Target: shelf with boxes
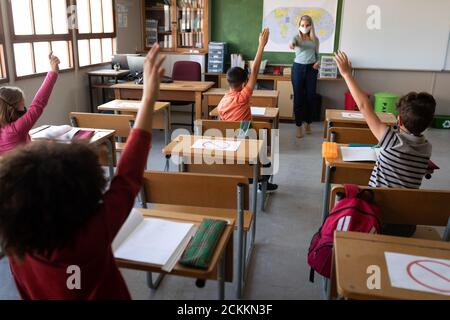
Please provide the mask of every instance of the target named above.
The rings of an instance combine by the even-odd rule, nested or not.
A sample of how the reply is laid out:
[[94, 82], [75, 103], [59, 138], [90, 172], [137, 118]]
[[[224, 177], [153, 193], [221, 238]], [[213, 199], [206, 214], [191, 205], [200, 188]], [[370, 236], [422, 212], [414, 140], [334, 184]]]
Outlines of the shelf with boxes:
[[158, 42], [165, 52], [190, 53], [207, 53], [208, 49], [208, 44], [210, 36], [209, 17], [210, 0], [142, 0], [142, 5], [144, 44], [145, 50], [149, 50], [154, 43]]
[[[294, 120], [293, 105], [293, 91], [291, 77], [292, 65], [282, 64], [268, 64], [263, 73], [258, 75], [258, 80], [257, 89], [272, 90], [279, 90], [279, 96], [278, 105], [280, 113], [280, 119], [286, 121], [290, 121]], [[209, 72], [205, 74], [205, 80], [215, 82], [217, 88], [229, 88], [226, 77], [227, 67], [223, 73]], [[342, 77], [319, 77], [318, 82], [331, 81], [342, 81]]]

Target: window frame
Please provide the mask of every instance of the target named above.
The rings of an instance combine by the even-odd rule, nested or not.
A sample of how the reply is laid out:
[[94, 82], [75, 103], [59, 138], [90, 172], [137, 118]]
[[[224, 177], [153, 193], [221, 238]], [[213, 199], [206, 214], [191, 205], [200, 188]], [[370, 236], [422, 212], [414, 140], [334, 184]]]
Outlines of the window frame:
[[[80, 63], [78, 48], [78, 40], [95, 40], [100, 39], [100, 41], [103, 39], [111, 39], [112, 43], [113, 55], [116, 48], [117, 29], [116, 20], [116, 0], [112, 0], [113, 18], [113, 27], [114, 31], [111, 33], [80, 33], [78, 28], [75, 29], [75, 38], [77, 49], [77, 64], [78, 69], [83, 69], [110, 64], [112, 62], [103, 62], [95, 64], [89, 64], [85, 66], [81, 66]], [[91, 15], [90, 2], [89, 0], [89, 20], [91, 24], [90, 26], [92, 31]], [[103, 51], [102, 46], [100, 46], [101, 50], [101, 56], [103, 56]], [[74, 0], [74, 4], [77, 5], [77, 0]], [[89, 52], [89, 57], [91, 57], [90, 50]], [[103, 27], [103, 20], [102, 25]]]
[[[8, 83], [9, 81], [9, 77], [8, 62], [6, 48], [5, 38], [4, 34], [3, 21], [0, 21], [0, 68], [4, 69], [0, 71], [5, 74], [5, 78], [0, 78], [0, 83]], [[0, 6], [0, 19], [2, 16], [2, 10]]]
[[[39, 35], [35, 34], [29, 35], [15, 35], [14, 23], [11, 0], [7, 1], [8, 10], [7, 15], [10, 32], [12, 50], [13, 54], [13, 58], [14, 80], [23, 80], [42, 76], [48, 73], [45, 72], [34, 73], [22, 76], [17, 76], [16, 63], [16, 59], [14, 51], [14, 45], [20, 43], [24, 43], [32, 45], [37, 42], [48, 42], [51, 48], [51, 42], [58, 41], [64, 41], [68, 42], [68, 48], [69, 60], [71, 67], [60, 71], [60, 73], [75, 71], [75, 57], [73, 33], [69, 26], [67, 34], [55, 34]], [[30, 6], [33, 32], [35, 32], [35, 25], [34, 14], [32, 4], [32, 0], [27, 0], [30, 2]], [[36, 70], [34, 55], [34, 48], [32, 48], [31, 53], [32, 56], [33, 70]], [[72, 0], [65, 0], [67, 8], [72, 5]], [[50, 12], [50, 18], [52, 17], [51, 10]], [[52, 33], [53, 31], [53, 24], [52, 26]]]

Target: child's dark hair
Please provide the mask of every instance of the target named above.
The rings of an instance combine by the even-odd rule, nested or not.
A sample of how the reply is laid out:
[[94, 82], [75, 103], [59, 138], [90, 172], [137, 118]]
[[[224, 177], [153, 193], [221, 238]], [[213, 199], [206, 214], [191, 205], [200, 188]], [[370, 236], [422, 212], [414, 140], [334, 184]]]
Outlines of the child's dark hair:
[[412, 92], [401, 98], [397, 104], [397, 110], [402, 121], [407, 130], [416, 136], [420, 136], [431, 124], [434, 117], [436, 106], [436, 102], [433, 96], [424, 92], [420, 93]]
[[232, 67], [227, 73], [227, 80], [229, 84], [232, 89], [236, 89], [237, 88], [243, 84], [248, 80], [248, 75], [247, 71], [242, 68], [238, 67]]
[[96, 153], [93, 148], [84, 143], [64, 144], [52, 142], [35, 142], [12, 151], [0, 160], [0, 245], [6, 254], [22, 259], [26, 255], [43, 255], [50, 254], [56, 249], [62, 248], [69, 244], [76, 234], [96, 211], [104, 189], [106, 185], [106, 181]]

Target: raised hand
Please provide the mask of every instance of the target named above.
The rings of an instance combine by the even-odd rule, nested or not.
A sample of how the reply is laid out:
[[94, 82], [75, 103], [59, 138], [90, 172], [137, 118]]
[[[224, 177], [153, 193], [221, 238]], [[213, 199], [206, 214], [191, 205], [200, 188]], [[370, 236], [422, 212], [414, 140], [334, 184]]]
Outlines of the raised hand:
[[53, 52], [50, 52], [48, 58], [49, 56], [50, 67], [51, 65], [51, 70], [58, 73], [59, 71], [59, 67], [60, 61], [58, 57], [53, 55]]
[[270, 33], [269, 28], [265, 28], [261, 34], [260, 32], [259, 41], [259, 45], [263, 47], [265, 47], [267, 44], [269, 39]]
[[143, 75], [144, 79], [143, 100], [147, 101], [151, 101], [155, 102], [158, 98], [160, 87], [161, 77], [164, 75], [165, 71], [162, 67], [165, 57], [158, 57], [160, 50], [159, 44], [155, 44], [149, 52], [145, 59]]
[[348, 75], [351, 75], [352, 69], [352, 65], [347, 56], [344, 52], [340, 51], [338, 51], [335, 55], [334, 59], [337, 64], [338, 67], [342, 76], [344, 77]]

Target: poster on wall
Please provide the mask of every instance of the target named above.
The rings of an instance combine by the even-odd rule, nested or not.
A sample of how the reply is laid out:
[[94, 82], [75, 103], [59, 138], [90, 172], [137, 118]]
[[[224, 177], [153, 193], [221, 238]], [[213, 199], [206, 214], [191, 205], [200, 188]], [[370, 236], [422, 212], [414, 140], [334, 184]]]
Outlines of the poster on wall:
[[264, 0], [263, 19], [263, 28], [269, 27], [271, 32], [269, 41], [265, 51], [270, 52], [292, 52], [288, 46], [289, 42], [298, 34], [298, 23], [301, 16], [308, 15], [312, 17], [314, 21], [316, 33], [320, 41], [320, 53], [333, 53], [335, 45], [335, 37], [337, 20], [338, 0]]

